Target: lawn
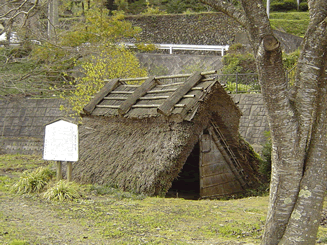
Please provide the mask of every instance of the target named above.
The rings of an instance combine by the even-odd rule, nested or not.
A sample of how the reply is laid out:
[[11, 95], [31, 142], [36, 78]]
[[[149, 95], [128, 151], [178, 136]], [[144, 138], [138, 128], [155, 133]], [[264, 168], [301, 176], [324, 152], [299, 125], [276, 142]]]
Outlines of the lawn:
[[[149, 197], [121, 191], [107, 186], [91, 185], [80, 186], [79, 191], [84, 195], [71, 201], [50, 201], [43, 198], [43, 193], [18, 195], [10, 192], [11, 186], [17, 182], [23, 170], [29, 171], [39, 166], [53, 165], [53, 163], [46, 162], [37, 156], [9, 155], [0, 155], [0, 244], [146, 244], [259, 244], [262, 235], [268, 201], [267, 196], [228, 200], [187, 200], [179, 198], [171, 198]], [[319, 243], [327, 242], [327, 228], [321, 227], [319, 231]]]

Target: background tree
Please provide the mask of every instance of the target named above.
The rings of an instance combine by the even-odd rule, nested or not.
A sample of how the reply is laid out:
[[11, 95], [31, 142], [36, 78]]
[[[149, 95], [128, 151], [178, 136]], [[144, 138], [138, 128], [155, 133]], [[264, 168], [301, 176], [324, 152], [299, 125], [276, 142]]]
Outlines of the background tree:
[[[72, 107], [77, 110], [77, 94], [80, 95], [80, 103], [84, 103], [93, 94], [85, 95], [90, 91], [90, 85], [93, 84], [93, 91], [97, 91], [105, 78], [109, 79], [113, 77], [145, 76], [145, 70], [141, 69], [134, 53], [119, 46], [119, 42], [125, 38], [132, 38], [139, 32], [141, 28], [134, 28], [130, 22], [124, 20], [123, 12], [109, 12], [102, 1], [92, 1], [76, 6], [74, 2], [64, 1], [58, 10], [62, 17], [69, 9], [73, 18], [62, 18], [59, 25], [53, 25], [52, 38], [48, 38], [46, 32], [42, 33], [43, 28], [34, 28], [32, 36], [21, 45], [16, 47], [0, 48], [0, 62], [4, 65], [0, 66], [0, 95], [7, 95], [16, 93], [37, 96], [45, 96], [62, 94], [73, 103]], [[99, 69], [101, 80], [92, 78], [92, 64]], [[45, 4], [43, 19], [38, 19], [37, 23], [43, 23], [45, 29], [47, 21]], [[109, 65], [119, 66], [121, 69], [103, 69]], [[87, 83], [88, 89], [82, 92], [83, 83]], [[17, 27], [19, 38], [23, 30]], [[30, 42], [33, 37], [38, 41]], [[39, 31], [39, 35], [33, 35]]]
[[20, 28], [25, 27], [25, 28], [31, 25], [35, 25], [36, 20], [36, 16], [40, 11], [44, 4], [37, 0], [33, 1], [25, 0], [20, 1], [12, 0], [0, 0], [0, 22], [4, 28], [0, 32], [1, 35], [4, 31], [8, 33], [7, 37], [9, 40], [9, 35], [15, 26]]
[[326, 154], [327, 148], [326, 143], [326, 120], [327, 98], [326, 94], [327, 86], [326, 74], [327, 54], [327, 0], [309, 0], [310, 23], [304, 38], [302, 49], [298, 62], [295, 82], [289, 91], [282, 60], [282, 53], [279, 41], [274, 36], [262, 0], [240, 0], [240, 7], [236, 8], [232, 1], [208, 0], [199, 0], [217, 10], [223, 12], [241, 24], [247, 32], [254, 54], [263, 96], [268, 112], [272, 143], [272, 167], [269, 206], [263, 240], [263, 244], [271, 245], [276, 244], [315, 244], [326, 187]]
[[[56, 61], [60, 67], [55, 69], [63, 71], [68, 68], [78, 69], [82, 74], [72, 79], [70, 74], [62, 73], [67, 79], [66, 84], [72, 85], [74, 89], [67, 92], [60, 93], [62, 98], [68, 100], [70, 106], [66, 108], [62, 107], [68, 111], [72, 110], [75, 114], [79, 115], [83, 108], [95, 93], [99, 91], [105, 84], [105, 79], [133, 77], [143, 77], [147, 75], [146, 70], [140, 67], [140, 64], [133, 51], [126, 49], [118, 43], [125, 38], [131, 38], [140, 31], [140, 28], [133, 27], [131, 23], [124, 20], [124, 14], [121, 12], [115, 12], [110, 17], [108, 9], [99, 7], [94, 6], [84, 13], [85, 19], [77, 23], [70, 28], [68, 32], [61, 32], [58, 44], [45, 47], [41, 46], [34, 50], [34, 57], [41, 57], [45, 55], [44, 61], [52, 58], [54, 53], [59, 55], [51, 64], [52, 68]], [[59, 89], [56, 85], [54, 88]]]

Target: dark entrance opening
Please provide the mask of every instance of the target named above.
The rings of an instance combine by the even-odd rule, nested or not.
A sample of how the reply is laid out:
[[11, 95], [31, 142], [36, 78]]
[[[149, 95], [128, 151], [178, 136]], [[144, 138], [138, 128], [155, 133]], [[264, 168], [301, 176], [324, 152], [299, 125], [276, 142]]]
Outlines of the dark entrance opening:
[[200, 199], [200, 184], [199, 163], [199, 159], [200, 153], [199, 142], [194, 147], [177, 178], [173, 181], [172, 186], [165, 197], [178, 197], [186, 199]]

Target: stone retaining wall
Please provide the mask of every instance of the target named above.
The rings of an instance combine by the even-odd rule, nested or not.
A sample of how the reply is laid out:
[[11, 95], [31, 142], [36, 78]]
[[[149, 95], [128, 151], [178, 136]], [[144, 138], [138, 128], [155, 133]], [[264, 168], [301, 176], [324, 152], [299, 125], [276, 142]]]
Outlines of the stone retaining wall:
[[220, 70], [222, 67], [222, 57], [219, 55], [168, 55], [156, 54], [138, 53], [137, 57], [142, 65], [147, 68], [149, 75], [161, 76], [162, 75], [171, 75], [192, 73], [195, 71], [199, 71]]
[[[0, 100], [0, 154], [9, 153], [34, 154], [42, 154], [43, 148], [43, 141], [45, 125], [59, 118], [63, 117], [63, 112], [59, 110], [60, 105], [64, 101], [57, 99], [33, 99], [19, 98], [21, 99]], [[268, 130], [267, 118], [261, 94], [237, 94], [232, 96], [235, 101], [238, 105], [243, 113], [240, 123], [240, 134], [260, 153], [261, 145], [265, 142], [264, 131]]]
[[239, 129], [240, 133], [253, 147], [258, 153], [261, 153], [262, 145], [266, 142], [266, 138], [263, 132], [269, 131], [269, 127], [267, 117], [267, 112], [263, 102], [262, 94], [233, 94], [232, 96], [234, 100], [238, 105], [242, 112], [242, 116], [240, 122]]
[[43, 145], [44, 129], [45, 125], [63, 116], [63, 112], [59, 108], [62, 101], [58, 99], [48, 99], [21, 98], [17, 99], [0, 100], [0, 153], [10, 153], [33, 154], [38, 154], [42, 153]]
[[[236, 21], [224, 14], [219, 12], [213, 12], [211, 13], [177, 14], [161, 15], [151, 15], [129, 16], [125, 18], [135, 26], [139, 26], [142, 30], [137, 39], [142, 42], [149, 43], [184, 44], [211, 45], [230, 45], [236, 43], [240, 43], [249, 46], [249, 42], [245, 31]], [[281, 43], [283, 49], [287, 52], [293, 52], [299, 47], [302, 41], [302, 38], [286, 33], [278, 31], [274, 31], [274, 33]], [[136, 38], [128, 41], [135, 42]]]

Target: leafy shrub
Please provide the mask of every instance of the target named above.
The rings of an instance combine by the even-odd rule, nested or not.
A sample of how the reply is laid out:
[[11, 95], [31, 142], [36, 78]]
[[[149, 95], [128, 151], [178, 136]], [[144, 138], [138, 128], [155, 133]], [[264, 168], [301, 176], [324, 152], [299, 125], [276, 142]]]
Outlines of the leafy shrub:
[[222, 61], [224, 66], [222, 70], [223, 74], [248, 73], [254, 72], [256, 71], [255, 64], [255, 60], [253, 54], [249, 53], [242, 54], [236, 53], [230, 53], [224, 56]]
[[60, 180], [47, 190], [43, 195], [43, 197], [49, 200], [58, 200], [56, 201], [72, 200], [81, 197], [81, 187], [75, 183], [73, 182], [69, 182], [65, 180]]
[[51, 170], [48, 168], [40, 167], [34, 171], [30, 173], [30, 172], [25, 171], [17, 183], [12, 186], [12, 191], [19, 194], [32, 193], [39, 192], [43, 190], [44, 188], [48, 183], [55, 175], [55, 171]]
[[207, 6], [204, 5], [199, 2], [200, 1], [194, 0], [171, 0], [167, 1], [168, 0], [162, 2], [165, 3], [165, 7], [167, 8], [167, 12], [170, 13], [175, 13], [194, 12], [207, 11]]
[[284, 3], [278, 2], [274, 3], [271, 3], [270, 8], [271, 11], [284, 11], [284, 7], [283, 9]]
[[114, 0], [114, 4], [117, 6], [118, 10], [126, 11], [128, 8], [128, 1], [126, 0]]
[[297, 5], [296, 0], [285, 0], [284, 3], [284, 8], [286, 11], [291, 10], [297, 9]]
[[278, 2], [272, 2], [270, 6], [271, 11], [284, 11], [295, 10], [297, 9], [297, 5], [296, 0], [284, 0], [286, 1]]
[[308, 3], [306, 2], [301, 2], [299, 6], [299, 10], [304, 11], [308, 11]]
[[299, 49], [293, 52], [288, 54], [284, 52], [283, 55], [282, 59], [284, 68], [288, 70], [294, 67], [295, 66], [296, 66], [298, 59], [300, 55], [300, 51]]
[[227, 82], [226, 84], [226, 88], [224, 88], [228, 91], [235, 92], [237, 91], [238, 92], [247, 92], [253, 90], [252, 86], [243, 84], [237, 84], [234, 82]]
[[229, 52], [234, 51], [232, 52], [238, 51], [243, 49], [243, 45], [240, 43], [235, 43], [231, 45], [230, 46], [228, 50]]
[[167, 14], [166, 12], [159, 9], [159, 7], [147, 7], [145, 11], [140, 14], [143, 15], [158, 15]]

